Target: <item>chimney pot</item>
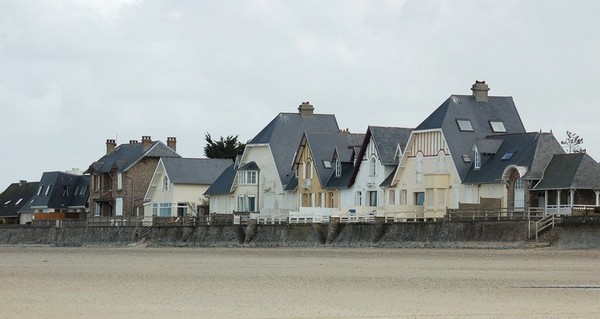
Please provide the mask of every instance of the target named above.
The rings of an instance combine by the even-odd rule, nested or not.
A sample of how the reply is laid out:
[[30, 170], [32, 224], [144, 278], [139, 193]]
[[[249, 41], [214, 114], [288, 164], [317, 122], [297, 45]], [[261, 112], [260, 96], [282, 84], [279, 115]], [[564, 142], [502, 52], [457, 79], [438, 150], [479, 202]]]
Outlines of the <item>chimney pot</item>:
[[107, 139], [106, 142], [106, 153], [107, 155], [111, 153], [116, 147], [116, 143], [115, 139]]
[[309, 116], [313, 116], [314, 108], [307, 100], [306, 102], [302, 102], [300, 106], [298, 108], [299, 112], [302, 117]]
[[177, 142], [176, 137], [167, 137], [167, 146], [173, 150], [175, 153], [176, 151], [176, 144]]
[[19, 182], [19, 186], [23, 186], [23, 184], [24, 184], [28, 181], [24, 180], [20, 180]]
[[129, 143], [131, 144], [135, 144], [139, 142], [136, 140], [130, 140]]
[[476, 102], [488, 102], [488, 91], [490, 90], [488, 86], [485, 82], [486, 81], [477, 81], [473, 84], [471, 89], [475, 98]]

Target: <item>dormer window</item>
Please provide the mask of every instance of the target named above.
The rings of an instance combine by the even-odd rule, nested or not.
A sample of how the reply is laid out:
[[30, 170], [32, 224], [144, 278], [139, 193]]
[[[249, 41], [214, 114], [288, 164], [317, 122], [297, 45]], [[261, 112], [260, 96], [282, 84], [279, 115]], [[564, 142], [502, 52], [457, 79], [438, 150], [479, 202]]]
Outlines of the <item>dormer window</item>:
[[466, 119], [457, 119], [456, 121], [460, 131], [469, 132], [470, 132], [474, 131], [471, 123], [470, 120]]
[[494, 133], [506, 133], [507, 131], [502, 121], [489, 121], [490, 125]]
[[238, 184], [243, 185], [256, 185], [257, 183], [257, 171], [240, 171], [238, 174]]
[[481, 168], [481, 153], [480, 153], [477, 151], [475, 151], [474, 164], [474, 169], [478, 170], [479, 169]]
[[340, 177], [342, 172], [341, 163], [338, 158], [337, 160], [336, 158], [335, 163], [335, 175], [336, 177]]
[[48, 196], [50, 194], [51, 186], [52, 185], [48, 185], [45, 192], [45, 196]]

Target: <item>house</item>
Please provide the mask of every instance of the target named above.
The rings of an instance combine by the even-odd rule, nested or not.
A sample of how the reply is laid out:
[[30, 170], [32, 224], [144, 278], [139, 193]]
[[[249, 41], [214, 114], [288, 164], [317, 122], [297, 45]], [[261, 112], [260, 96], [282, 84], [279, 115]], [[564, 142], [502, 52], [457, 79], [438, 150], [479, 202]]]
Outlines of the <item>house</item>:
[[531, 193], [539, 193], [538, 197], [544, 197], [543, 203], [544, 211], [550, 214], [567, 215], [581, 215], [591, 212], [600, 212], [600, 165], [587, 154], [583, 153], [577, 153], [575, 154], [560, 154], [554, 155], [544, 170], [542, 179], [532, 189]]
[[[403, 154], [410, 135], [412, 131], [412, 128], [369, 126], [367, 130], [358, 153], [357, 162], [354, 166], [347, 190], [341, 192], [342, 200], [345, 206], [344, 211], [352, 211], [364, 214], [369, 213], [375, 210], [381, 214], [383, 213], [385, 204], [383, 191], [380, 185], [388, 178], [393, 175]], [[390, 190], [388, 197], [390, 203], [394, 204], [398, 201], [397, 196], [394, 190]]]
[[243, 153], [234, 166], [226, 170], [204, 194], [210, 199], [210, 208], [213, 213], [230, 213], [237, 212], [273, 214], [287, 214], [290, 210], [298, 210], [298, 197], [296, 191], [296, 184], [295, 173], [292, 165], [296, 149], [303, 133], [307, 131], [338, 132], [339, 128], [335, 116], [328, 114], [315, 114], [313, 106], [307, 102], [303, 102], [299, 107], [297, 113], [280, 113], [252, 139], [247, 143]]
[[66, 172], [55, 171], [43, 173], [37, 190], [29, 206], [34, 211], [33, 220], [55, 220], [78, 219], [85, 219], [89, 210], [89, 203], [88, 205], [90, 177], [86, 175], [77, 174]]
[[198, 216], [201, 207], [208, 207], [208, 201], [203, 194], [227, 168], [233, 164], [233, 160], [227, 159], [162, 157], [159, 161], [151, 180], [144, 199], [144, 215], [145, 219], [155, 216], [166, 217]]
[[326, 216], [339, 216], [339, 211], [342, 206], [341, 191], [346, 188], [353, 171], [355, 157], [360, 144], [364, 138], [364, 134], [354, 134], [345, 130], [336, 132], [305, 132], [300, 141], [294, 160], [294, 168], [297, 173], [297, 191], [299, 195], [299, 213]]
[[[472, 95], [452, 95], [445, 101], [412, 132], [404, 152], [394, 175], [382, 184], [388, 194], [394, 193], [394, 204], [388, 204], [388, 212], [412, 212], [420, 214], [426, 213], [435, 218], [444, 216], [447, 208], [459, 209], [459, 203], [480, 204], [479, 183], [465, 183], [468, 175], [479, 163], [480, 159], [473, 148], [485, 144], [476, 142], [501, 134], [521, 134], [526, 132], [512, 97], [496, 96], [488, 96], [489, 87], [484, 81], [477, 81], [472, 87]], [[502, 181], [498, 180], [487, 185], [488, 191], [494, 193], [496, 198], [506, 198], [506, 190]]]
[[22, 180], [17, 183], [10, 184], [0, 195], [0, 224], [25, 224], [31, 222], [31, 215], [24, 215], [20, 212], [22, 209], [27, 207], [38, 188], [38, 182], [29, 182]]
[[128, 144], [122, 144], [117, 147], [115, 139], [107, 139], [106, 144], [106, 155], [90, 165], [86, 172], [90, 174], [90, 196], [89, 200], [90, 214], [94, 216], [143, 216], [143, 201], [160, 158], [171, 157], [181, 157], [176, 152], [176, 137], [167, 137], [167, 146], [160, 141], [152, 141], [150, 136], [143, 136], [141, 142], [132, 139]]

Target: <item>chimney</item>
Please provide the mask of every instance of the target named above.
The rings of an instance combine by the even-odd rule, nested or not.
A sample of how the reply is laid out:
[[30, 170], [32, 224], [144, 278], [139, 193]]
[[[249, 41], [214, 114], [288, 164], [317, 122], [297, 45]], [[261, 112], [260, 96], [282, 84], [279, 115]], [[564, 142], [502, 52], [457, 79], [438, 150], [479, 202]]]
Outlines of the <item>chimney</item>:
[[107, 155], [114, 151], [114, 150], [116, 147], [116, 143], [115, 139], [107, 139], [106, 142], [106, 153]]
[[28, 181], [24, 180], [20, 180], [19, 182], [19, 186], [22, 186]]
[[176, 151], [176, 144], [177, 142], [176, 137], [167, 137], [167, 146], [173, 150], [175, 153]]
[[134, 144], [138, 143], [138, 140], [131, 140], [130, 139], [129, 144]]
[[146, 151], [149, 149], [152, 142], [151, 137], [149, 136], [142, 136], [142, 140], [143, 150]]
[[307, 101], [306, 102], [302, 102], [301, 104], [298, 108], [299, 112], [302, 117], [309, 116], [313, 116], [314, 107]]
[[477, 81], [473, 84], [471, 89], [475, 98], [476, 102], [488, 102], [488, 91], [490, 90], [488, 86], [485, 82], [486, 81]]

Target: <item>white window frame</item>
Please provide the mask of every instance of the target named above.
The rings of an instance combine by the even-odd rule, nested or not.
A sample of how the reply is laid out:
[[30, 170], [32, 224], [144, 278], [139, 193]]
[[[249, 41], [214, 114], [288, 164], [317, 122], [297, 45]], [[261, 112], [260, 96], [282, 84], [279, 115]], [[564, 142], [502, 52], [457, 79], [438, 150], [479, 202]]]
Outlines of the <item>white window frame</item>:
[[506, 133], [507, 131], [503, 121], [489, 121], [491, 127], [493, 132], [496, 133]]
[[117, 175], [117, 190], [122, 190], [123, 186], [123, 177], [121, 172], [120, 171]]
[[122, 197], [118, 197], [116, 198], [115, 199], [115, 216], [123, 216], [123, 208], [124, 210], [123, 203], [124, 205]]
[[163, 178], [162, 189], [162, 191], [169, 191], [170, 180], [169, 179], [167, 175], [166, 174]]
[[362, 206], [363, 201], [362, 200], [362, 191], [356, 191], [355, 196], [355, 205], [358, 206]]
[[476, 150], [475, 152], [474, 159], [474, 169], [478, 170], [479, 169], [481, 168], [481, 153]]
[[256, 185], [257, 183], [257, 171], [240, 171], [238, 174], [238, 184], [241, 185]]
[[377, 174], [377, 162], [375, 156], [371, 156], [370, 160], [369, 161], [369, 175], [372, 176], [376, 176]]
[[461, 132], [473, 132], [474, 130], [472, 126], [471, 121], [467, 119], [456, 119], [456, 122]]
[[338, 159], [336, 159], [335, 162], [335, 175], [336, 177], [340, 177], [342, 172], [341, 161]]
[[388, 204], [393, 205], [395, 205], [396, 201], [395, 194], [395, 190], [391, 189], [392, 190], [388, 190]]

